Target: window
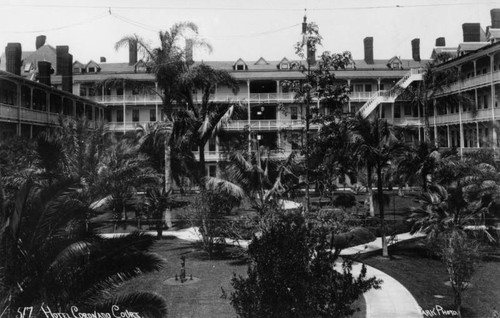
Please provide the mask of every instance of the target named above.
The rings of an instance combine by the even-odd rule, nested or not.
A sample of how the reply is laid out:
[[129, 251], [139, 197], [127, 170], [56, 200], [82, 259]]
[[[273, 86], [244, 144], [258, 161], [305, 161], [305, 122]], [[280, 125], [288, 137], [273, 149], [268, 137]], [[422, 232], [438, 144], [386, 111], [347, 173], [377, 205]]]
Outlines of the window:
[[81, 68], [76, 67], [74, 68], [73, 69], [73, 73], [75, 73], [76, 74], [81, 73]]
[[137, 88], [133, 88], [132, 91], [133, 96], [134, 95], [138, 95], [139, 93], [139, 89]]
[[283, 70], [289, 69], [289, 64], [287, 63], [283, 63], [280, 65], [280, 69], [285, 69]]
[[359, 84], [355, 84], [357, 85], [354, 85], [354, 91], [357, 92], [363, 92], [363, 85]]
[[298, 108], [296, 107], [291, 107], [291, 120], [297, 120], [298, 118]]
[[123, 122], [124, 117], [123, 116], [123, 111], [121, 110], [116, 110], [116, 118], [117, 122]]
[[133, 109], [132, 112], [132, 121], [134, 122], [138, 122], [139, 120], [139, 109]]
[[217, 166], [215, 165], [209, 165], [209, 176], [212, 177], [216, 177]]
[[116, 90], [116, 95], [123, 95], [123, 91], [124, 93], [123, 88], [124, 87], [118, 87]]
[[237, 64], [239, 65], [236, 65], [236, 70], [245, 70], [245, 65], [241, 64]]
[[404, 107], [404, 115], [406, 116], [410, 116], [412, 113], [412, 109], [411, 105], [407, 104], [405, 104]]
[[104, 90], [104, 94], [108, 96], [111, 95], [111, 88], [105, 88]]
[[209, 152], [215, 152], [216, 150], [216, 142], [215, 138], [210, 138], [209, 141]]
[[94, 67], [89, 67], [88, 70], [89, 73], [95, 73], [96, 72], [96, 68]]
[[28, 87], [23, 85], [21, 88], [21, 106], [28, 108], [30, 108], [31, 98], [31, 89]]
[[87, 88], [85, 87], [80, 87], [80, 91], [79, 95], [82, 96], [87, 96]]
[[363, 91], [367, 92], [371, 92], [372, 90], [372, 85], [370, 84], [365, 84], [365, 88], [364, 86], [365, 90]]
[[488, 107], [488, 96], [486, 95], [483, 96], [483, 101], [484, 109], [487, 109]]
[[399, 104], [394, 104], [394, 116], [395, 118], [399, 118], [401, 117], [400, 106]]
[[150, 121], [154, 122], [155, 120], [156, 122], [156, 109], [150, 109]]

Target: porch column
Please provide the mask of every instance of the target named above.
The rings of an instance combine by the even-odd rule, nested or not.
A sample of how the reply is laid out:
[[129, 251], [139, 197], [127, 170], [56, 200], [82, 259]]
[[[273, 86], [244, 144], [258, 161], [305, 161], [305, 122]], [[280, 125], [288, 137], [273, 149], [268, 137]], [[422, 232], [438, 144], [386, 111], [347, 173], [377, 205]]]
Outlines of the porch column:
[[[351, 105], [351, 100], [349, 97], [348, 104], [348, 112], [350, 113], [352, 112]], [[347, 84], [349, 87], [350, 89], [351, 83], [351, 79], [347, 79]]]
[[476, 147], [479, 148], [480, 148], [480, 140], [479, 129], [479, 125], [477, 121], [476, 122]]
[[[158, 104], [156, 101], [155, 106], [155, 115], [156, 113], [155, 117], [157, 122], [160, 121], [158, 120], [160, 116], [159, 115], [158, 108]], [[158, 93], [158, 84], [159, 83], [155, 82], [155, 92]]]
[[248, 117], [247, 121], [248, 129], [248, 150], [250, 156], [251, 150], [251, 142], [252, 144], [251, 135], [251, 110], [250, 91], [250, 80], [247, 80], [247, 113]]
[[436, 114], [437, 110], [436, 105], [436, 101], [434, 98], [433, 103], [433, 111], [434, 129], [434, 142], [435, 146], [439, 146], [439, 140], [437, 127], [436, 118]]
[[[421, 142], [421, 128], [422, 127], [418, 126], [418, 141]], [[417, 116], [420, 120], [420, 107], [417, 107]]]
[[493, 146], [492, 147], [494, 152], [496, 150], [497, 142], [497, 134], [495, 120], [495, 102], [496, 102], [495, 98], [496, 94], [495, 89], [495, 85], [493, 80], [494, 66], [494, 53], [490, 54], [490, 73], [491, 101], [491, 107], [492, 129], [492, 142]]
[[22, 102], [21, 98], [22, 94], [21, 95], [22, 90], [22, 87], [20, 83], [17, 83], [16, 96], [17, 102], [16, 100], [18, 111], [16, 130], [16, 134], [18, 137], [21, 136], [21, 112]]
[[447, 147], [450, 148], [452, 147], [451, 141], [450, 130], [449, 123], [447, 126], [446, 124], [447, 132]]
[[[464, 139], [464, 135], [462, 119], [462, 106], [460, 102], [459, 103], [458, 107], [459, 115], [459, 134], [460, 156], [463, 157]], [[458, 93], [461, 94], [461, 83], [462, 82], [458, 81], [459, 85], [459, 88]], [[459, 64], [458, 68], [458, 72], [460, 75], [461, 71], [461, 67]]]
[[125, 82], [123, 79], [122, 83], [123, 87], [123, 132], [125, 135], [126, 131], [126, 110], [125, 93]]

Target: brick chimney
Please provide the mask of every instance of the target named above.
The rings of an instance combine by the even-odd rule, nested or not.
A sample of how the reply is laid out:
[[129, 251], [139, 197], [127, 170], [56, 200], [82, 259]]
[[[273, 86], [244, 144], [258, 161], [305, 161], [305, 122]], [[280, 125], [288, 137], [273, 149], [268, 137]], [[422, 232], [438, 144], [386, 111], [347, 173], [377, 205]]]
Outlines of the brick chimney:
[[435, 44], [436, 47], [445, 47], [446, 45], [445, 39], [444, 37], [440, 37], [436, 39]]
[[13, 74], [20, 75], [22, 62], [21, 64], [22, 52], [22, 47], [20, 43], [8, 43], [5, 49], [6, 63], [6, 71]]
[[68, 54], [69, 54], [69, 46], [56, 46], [56, 75], [61, 75], [61, 71], [63, 67], [63, 60], [65, 55]]
[[72, 75], [73, 68], [72, 70], [73, 62], [73, 56], [68, 53], [64, 55], [61, 73], [62, 77], [62, 90], [71, 93], [73, 92], [73, 73]]
[[38, 75], [37, 77], [39, 82], [46, 85], [50, 86], [51, 84], [51, 77], [50, 79], [51, 73], [51, 63], [46, 61], [38, 61]]
[[367, 64], [374, 64], [373, 51], [373, 37], [365, 37], [364, 40], [364, 59]]
[[129, 65], [135, 65], [137, 62], [137, 42], [132, 40], [129, 40]]
[[100, 63], [106, 63], [106, 57], [100, 57]]
[[46, 40], [46, 36], [44, 35], [40, 35], [36, 37], [36, 50], [37, 50], [44, 45], [45, 45]]
[[462, 23], [463, 34], [463, 38], [464, 42], [480, 42], [480, 38], [481, 30], [480, 23], [464, 23], [463, 25]]
[[420, 56], [420, 39], [418, 38], [416, 38], [411, 41], [412, 51], [412, 56], [413, 60], [419, 62], [421, 61]]
[[491, 28], [498, 29], [500, 29], [500, 8], [495, 8], [490, 11], [491, 17]]

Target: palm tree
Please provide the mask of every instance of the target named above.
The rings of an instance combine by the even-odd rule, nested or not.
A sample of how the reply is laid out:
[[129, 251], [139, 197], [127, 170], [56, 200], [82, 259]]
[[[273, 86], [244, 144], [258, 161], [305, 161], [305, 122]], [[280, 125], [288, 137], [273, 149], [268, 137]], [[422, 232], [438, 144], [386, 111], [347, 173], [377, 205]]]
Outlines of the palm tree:
[[353, 132], [354, 138], [354, 154], [358, 161], [364, 163], [369, 174], [374, 169], [377, 177], [377, 197], [379, 208], [379, 214], [381, 221], [382, 242], [383, 256], [387, 257], [388, 253], [387, 246], [384, 207], [383, 179], [384, 181], [383, 171], [384, 167], [388, 166], [402, 152], [404, 148], [395, 136], [391, 127], [386, 121], [379, 119], [370, 120], [357, 116], [354, 120]]
[[397, 173], [403, 176], [404, 182], [420, 181], [422, 188], [422, 192], [427, 192], [428, 184], [438, 166], [441, 155], [436, 147], [430, 143], [424, 141], [416, 145], [412, 145], [397, 161]]
[[112, 297], [110, 291], [130, 279], [139, 275], [161, 269], [164, 262], [157, 256], [149, 252], [154, 242], [153, 237], [137, 233], [127, 236], [104, 238], [97, 234], [100, 225], [97, 219], [99, 213], [91, 208], [86, 194], [86, 190], [72, 180], [55, 181], [49, 186], [37, 185], [34, 180], [28, 179], [22, 186], [15, 199], [16, 204], [7, 204], [6, 216], [0, 225], [0, 279], [0, 300], [9, 316], [19, 307], [32, 306], [38, 308], [43, 305], [62, 311], [69, 310], [71, 306], [76, 306], [81, 310], [98, 310], [109, 311], [112, 305], [117, 305], [121, 308], [136, 311], [140, 310], [147, 317], [163, 317], [166, 313], [165, 301], [159, 296], [144, 292], [135, 292], [124, 296]]
[[[186, 113], [192, 120], [192, 131], [198, 147], [199, 153], [199, 169], [200, 177], [206, 177], [205, 156], [205, 146], [210, 138], [214, 138], [217, 133], [229, 122], [240, 106], [229, 101], [225, 102], [211, 102], [210, 97], [217, 86], [229, 86], [235, 95], [239, 89], [239, 83], [225, 70], [217, 70], [206, 64], [201, 64], [188, 69], [188, 71], [181, 75], [181, 91], [184, 100], [188, 106]], [[194, 98], [193, 91], [201, 91], [201, 100], [199, 104]]]
[[180, 95], [179, 82], [182, 74], [186, 71], [189, 64], [186, 62], [184, 49], [180, 47], [180, 41], [186, 38], [186, 33], [190, 33], [194, 34], [193, 45], [211, 49], [210, 45], [198, 38], [198, 28], [194, 23], [188, 22], [174, 24], [169, 30], [158, 32], [159, 46], [154, 48], [144, 39], [136, 34], [123, 37], [115, 45], [116, 50], [132, 43], [137, 45], [139, 52], [143, 54], [148, 71], [156, 75], [157, 89], [152, 90], [161, 97], [163, 105], [164, 123], [161, 127], [164, 135], [165, 181], [165, 192], [171, 192], [171, 150], [169, 141], [172, 133], [174, 119], [172, 116], [174, 104], [182, 99]]

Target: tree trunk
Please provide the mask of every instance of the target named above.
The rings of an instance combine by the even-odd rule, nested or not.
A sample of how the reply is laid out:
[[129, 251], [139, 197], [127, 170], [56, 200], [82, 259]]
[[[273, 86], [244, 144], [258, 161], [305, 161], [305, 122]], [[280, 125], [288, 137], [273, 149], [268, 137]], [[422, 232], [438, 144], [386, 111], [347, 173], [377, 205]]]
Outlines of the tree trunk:
[[381, 165], [377, 166], [377, 192], [379, 208], [379, 211], [381, 223], [381, 230], [382, 250], [382, 254], [385, 258], [389, 256], [388, 251], [388, 249], [386, 237], [386, 230], [384, 210], [384, 198], [383, 189], [382, 170]]
[[207, 175], [206, 171], [205, 162], [205, 152], [204, 154], [205, 143], [202, 141], [201, 140], [198, 144], [199, 150], [199, 167], [200, 181]]
[[367, 189], [369, 198], [369, 214], [372, 218], [373, 217], [375, 216], [374, 207], [373, 197], [372, 180], [372, 167], [369, 165], [371, 164], [367, 164]]

